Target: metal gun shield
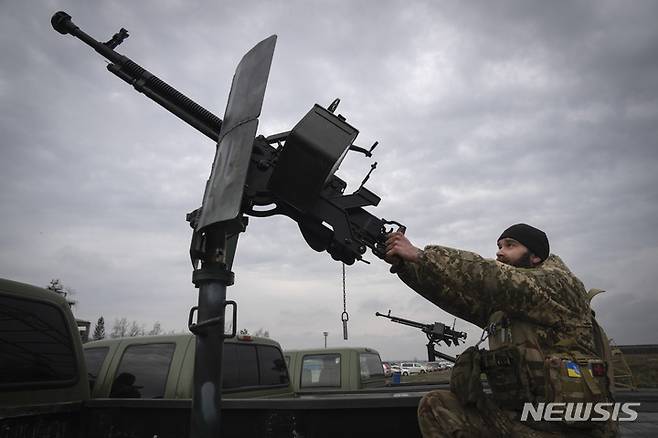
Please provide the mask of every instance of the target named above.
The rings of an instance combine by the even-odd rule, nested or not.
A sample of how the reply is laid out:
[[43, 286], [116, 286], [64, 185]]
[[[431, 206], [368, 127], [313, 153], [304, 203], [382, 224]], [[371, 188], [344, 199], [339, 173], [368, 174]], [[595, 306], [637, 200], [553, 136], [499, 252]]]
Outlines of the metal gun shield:
[[219, 135], [216, 153], [210, 177], [206, 186], [201, 214], [196, 230], [199, 231], [208, 226], [236, 218], [239, 213], [251, 154], [255, 137], [276, 42], [276, 35], [272, 35], [255, 46], [244, 56], [236, 68], [223, 121]]

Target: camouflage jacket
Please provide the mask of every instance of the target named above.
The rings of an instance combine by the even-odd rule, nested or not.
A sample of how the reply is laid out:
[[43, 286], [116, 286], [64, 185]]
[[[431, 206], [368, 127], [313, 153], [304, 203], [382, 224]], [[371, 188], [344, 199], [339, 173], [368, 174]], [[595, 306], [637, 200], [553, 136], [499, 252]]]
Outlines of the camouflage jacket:
[[538, 326], [538, 347], [545, 355], [562, 350], [577, 351], [586, 355], [595, 355], [590, 308], [583, 283], [575, 277], [558, 256], [552, 254], [539, 266], [532, 268], [518, 268], [490, 259], [486, 259], [474, 253], [441, 246], [429, 245], [422, 252], [417, 263], [406, 262], [399, 271], [399, 277], [414, 290], [444, 310], [483, 328], [487, 325], [490, 316], [497, 311], [504, 311], [511, 318]]

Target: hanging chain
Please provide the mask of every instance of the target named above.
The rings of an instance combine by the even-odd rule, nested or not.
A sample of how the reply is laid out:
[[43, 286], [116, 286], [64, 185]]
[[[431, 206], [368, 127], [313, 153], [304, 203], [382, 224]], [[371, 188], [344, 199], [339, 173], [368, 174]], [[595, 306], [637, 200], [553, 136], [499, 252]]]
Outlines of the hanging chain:
[[343, 326], [343, 334], [344, 340], [348, 340], [347, 323], [349, 319], [349, 316], [346, 309], [346, 282], [345, 265], [346, 264], [342, 263], [342, 275], [343, 297], [343, 311], [341, 315], [341, 318]]
[[343, 309], [344, 313], [348, 313], [346, 311], [346, 276], [345, 265], [346, 264], [342, 263], [342, 278], [343, 298]]

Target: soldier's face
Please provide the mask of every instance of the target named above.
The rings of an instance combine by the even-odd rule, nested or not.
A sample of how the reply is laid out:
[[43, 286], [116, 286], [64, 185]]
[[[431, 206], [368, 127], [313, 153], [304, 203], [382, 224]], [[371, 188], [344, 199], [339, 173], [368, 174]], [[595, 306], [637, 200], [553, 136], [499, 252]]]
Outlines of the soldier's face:
[[496, 259], [500, 262], [516, 267], [529, 268], [536, 266], [541, 260], [530, 252], [527, 247], [526, 247], [514, 239], [508, 238], [504, 238], [498, 241], [498, 250], [496, 254]]

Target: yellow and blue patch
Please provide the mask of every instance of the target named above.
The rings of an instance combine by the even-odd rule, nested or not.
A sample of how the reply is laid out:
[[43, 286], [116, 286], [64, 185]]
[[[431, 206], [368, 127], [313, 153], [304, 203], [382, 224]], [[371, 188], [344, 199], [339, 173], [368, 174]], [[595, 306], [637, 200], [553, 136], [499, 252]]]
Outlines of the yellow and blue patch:
[[581, 378], [582, 376], [581, 370], [579, 365], [576, 363], [572, 361], [567, 361], [565, 365], [566, 367], [567, 375], [570, 377]]

